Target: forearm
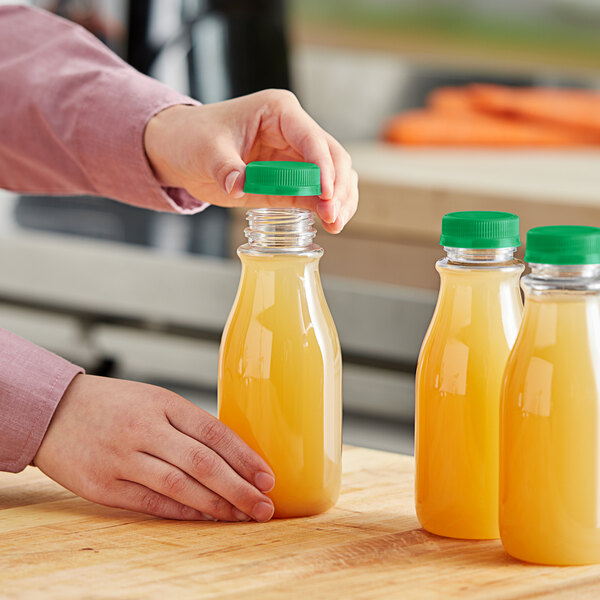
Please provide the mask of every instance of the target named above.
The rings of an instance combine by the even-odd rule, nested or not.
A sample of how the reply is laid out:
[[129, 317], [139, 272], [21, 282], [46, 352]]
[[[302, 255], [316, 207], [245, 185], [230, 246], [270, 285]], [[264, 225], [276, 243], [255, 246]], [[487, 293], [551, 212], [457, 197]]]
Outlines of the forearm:
[[0, 470], [18, 472], [30, 464], [38, 449], [58, 404], [65, 390], [76, 375], [83, 372], [81, 368], [7, 331], [0, 329]]
[[157, 210], [196, 212], [205, 205], [182, 190], [164, 190], [156, 180], [144, 152], [143, 136], [147, 122], [164, 108], [178, 104], [195, 104], [193, 100], [134, 70], [83, 29], [44, 11], [26, 7], [0, 7], [0, 186], [17, 192], [56, 194], [86, 194], [108, 196], [127, 203]]

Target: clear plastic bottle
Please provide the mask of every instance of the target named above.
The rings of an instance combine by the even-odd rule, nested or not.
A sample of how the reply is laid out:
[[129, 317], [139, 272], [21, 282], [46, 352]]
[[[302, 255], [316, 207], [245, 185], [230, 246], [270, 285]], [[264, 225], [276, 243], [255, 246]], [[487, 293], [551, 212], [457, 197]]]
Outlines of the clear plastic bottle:
[[600, 562], [600, 229], [592, 227], [556, 226], [534, 228], [528, 232], [525, 260], [531, 264], [531, 273], [523, 278], [522, 287], [525, 293], [525, 307], [522, 325], [505, 371], [502, 400], [500, 474], [500, 532], [503, 545], [509, 554], [525, 561], [555, 565], [584, 564]]
[[422, 345], [416, 374], [416, 414], [415, 439], [416, 483], [415, 488], [417, 517], [423, 528], [438, 535], [467, 539], [491, 539], [499, 537], [498, 516], [499, 409], [501, 380], [507, 358], [517, 335], [522, 313], [522, 304], [518, 282], [524, 267], [522, 262], [514, 258], [514, 252], [520, 244], [518, 216], [507, 213], [474, 211], [447, 214], [443, 219], [441, 242], [447, 255], [435, 264], [441, 279], [439, 295], [433, 318]]
[[[322, 290], [318, 266], [323, 250], [314, 243], [313, 214], [308, 210], [263, 208], [248, 211], [247, 243], [239, 248], [238, 253], [242, 263], [242, 274], [237, 295], [223, 334], [220, 352], [218, 401], [219, 418], [266, 460], [275, 473], [276, 483], [269, 495], [274, 501], [276, 517], [295, 517], [315, 514], [328, 510], [337, 502], [341, 482], [342, 372], [341, 353], [337, 333]], [[246, 177], [247, 185], [262, 177], [260, 185], [251, 189], [264, 190], [269, 178], [277, 175], [265, 171], [269, 169], [283, 170], [282, 181], [276, 188], [279, 195], [290, 189], [297, 192], [293, 173], [286, 173], [285, 163], [264, 163], [263, 171], [255, 177], [249, 165]]]

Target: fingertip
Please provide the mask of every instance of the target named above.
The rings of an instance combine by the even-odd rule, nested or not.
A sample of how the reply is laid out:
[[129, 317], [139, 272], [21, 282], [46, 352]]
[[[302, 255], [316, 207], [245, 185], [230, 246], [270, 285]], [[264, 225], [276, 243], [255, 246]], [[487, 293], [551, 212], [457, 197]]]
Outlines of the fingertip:
[[275, 479], [273, 475], [269, 473], [265, 472], [260, 472], [255, 475], [254, 480], [255, 485], [260, 491], [264, 492], [268, 492], [272, 490], [275, 484]]
[[241, 171], [239, 176], [236, 180], [230, 194], [230, 197], [238, 199], [245, 195], [244, 189], [245, 181], [245, 171]]
[[340, 203], [339, 201], [334, 201], [333, 203], [332, 218], [332, 222], [335, 222], [339, 217], [341, 208]]
[[327, 233], [336, 235], [335, 234], [339, 233], [333, 226], [333, 224], [331, 224], [323, 223], [323, 228]]
[[340, 206], [339, 201], [335, 200], [321, 200], [317, 206], [317, 213], [324, 224], [330, 224], [334, 223], [337, 219], [340, 211]]
[[343, 216], [338, 216], [333, 222], [329, 223], [323, 223], [323, 227], [328, 233], [335, 234], [339, 234], [344, 229], [345, 224]]
[[321, 200], [328, 200], [332, 199], [334, 192], [334, 187], [333, 180], [329, 177], [323, 175], [321, 183], [321, 190], [322, 192], [320, 196]]
[[226, 177], [224, 183], [225, 191], [227, 195], [231, 195], [234, 190], [234, 187], [241, 174], [238, 170], [232, 170]]
[[266, 522], [270, 520], [274, 514], [274, 505], [270, 502], [260, 501], [253, 507], [252, 512], [252, 517], [255, 521], [260, 522]]

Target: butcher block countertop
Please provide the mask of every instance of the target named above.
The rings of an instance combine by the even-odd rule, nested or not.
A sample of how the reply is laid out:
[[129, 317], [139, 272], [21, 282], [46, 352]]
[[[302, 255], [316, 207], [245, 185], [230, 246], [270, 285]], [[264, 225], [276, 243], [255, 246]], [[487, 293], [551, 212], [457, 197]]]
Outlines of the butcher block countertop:
[[470, 542], [447, 539], [428, 534], [419, 527], [413, 508], [413, 461], [411, 457], [346, 446], [342, 495], [337, 506], [326, 514], [310, 518], [273, 521], [268, 524], [175, 522], [99, 506], [74, 496], [31, 467], [21, 474], [0, 473], [0, 597], [4, 600], [16, 598], [73, 599], [135, 598], [165, 600], [195, 598], [244, 599], [322, 599], [481, 598], [487, 600], [505, 598], [600, 598], [600, 566], [547, 568], [524, 564], [505, 555], [499, 541]]

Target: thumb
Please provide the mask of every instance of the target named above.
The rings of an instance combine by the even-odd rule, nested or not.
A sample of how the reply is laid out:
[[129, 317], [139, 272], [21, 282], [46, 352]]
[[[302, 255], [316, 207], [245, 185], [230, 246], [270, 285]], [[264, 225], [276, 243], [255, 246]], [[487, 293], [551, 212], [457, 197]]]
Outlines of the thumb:
[[246, 166], [236, 150], [232, 148], [219, 148], [211, 152], [209, 167], [207, 170], [209, 174], [224, 194], [232, 198], [241, 198], [244, 194], [243, 190], [245, 175], [245, 170]]

